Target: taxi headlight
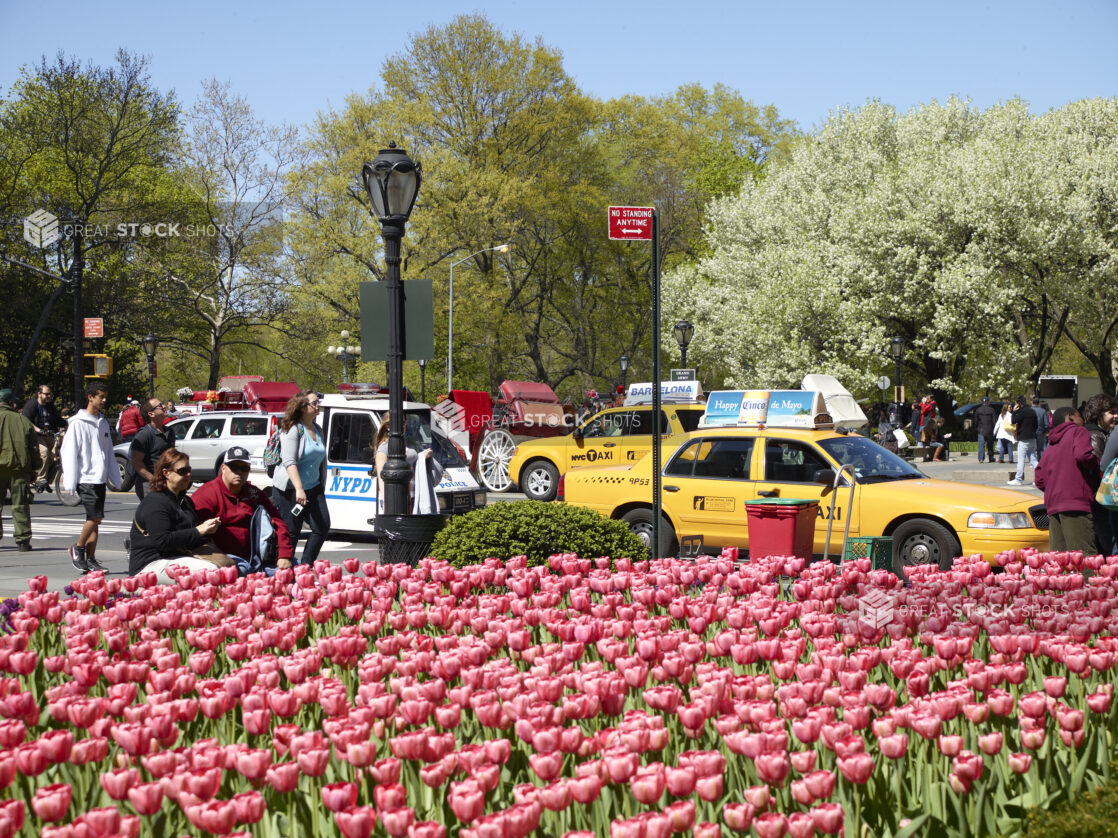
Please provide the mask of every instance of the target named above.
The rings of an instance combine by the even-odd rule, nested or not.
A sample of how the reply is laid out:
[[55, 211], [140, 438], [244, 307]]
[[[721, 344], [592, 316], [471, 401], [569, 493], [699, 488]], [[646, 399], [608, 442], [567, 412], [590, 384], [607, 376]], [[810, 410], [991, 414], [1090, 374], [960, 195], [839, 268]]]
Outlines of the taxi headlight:
[[967, 526], [972, 529], [1000, 529], [1029, 528], [1031, 524], [1027, 514], [1023, 512], [1011, 513], [998, 513], [978, 512], [969, 516]]
[[474, 501], [475, 507], [480, 508], [485, 506], [487, 502], [487, 493], [483, 490], [474, 493]]

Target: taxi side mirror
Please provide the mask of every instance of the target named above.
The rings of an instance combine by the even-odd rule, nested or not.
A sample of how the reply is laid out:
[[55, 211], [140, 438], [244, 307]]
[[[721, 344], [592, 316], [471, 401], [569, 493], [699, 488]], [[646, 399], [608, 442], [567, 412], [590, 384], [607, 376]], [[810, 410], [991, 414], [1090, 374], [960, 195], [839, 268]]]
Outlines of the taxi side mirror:
[[572, 432], [572, 437], [576, 439], [581, 439], [584, 435], [584, 431], [582, 426], [575, 426]]
[[832, 488], [837, 473], [832, 469], [828, 468], [818, 470], [814, 473], [813, 482], [817, 484], [821, 484]]

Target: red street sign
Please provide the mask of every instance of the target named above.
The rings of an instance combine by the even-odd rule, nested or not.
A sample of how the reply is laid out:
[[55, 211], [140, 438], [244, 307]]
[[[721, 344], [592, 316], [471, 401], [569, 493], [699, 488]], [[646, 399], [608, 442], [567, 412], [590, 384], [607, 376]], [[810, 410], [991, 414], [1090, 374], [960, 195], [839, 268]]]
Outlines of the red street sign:
[[609, 240], [652, 240], [652, 221], [655, 207], [626, 207], [610, 206], [608, 210], [608, 218]]
[[103, 338], [103, 318], [84, 318], [84, 331], [83, 336], [86, 338]]

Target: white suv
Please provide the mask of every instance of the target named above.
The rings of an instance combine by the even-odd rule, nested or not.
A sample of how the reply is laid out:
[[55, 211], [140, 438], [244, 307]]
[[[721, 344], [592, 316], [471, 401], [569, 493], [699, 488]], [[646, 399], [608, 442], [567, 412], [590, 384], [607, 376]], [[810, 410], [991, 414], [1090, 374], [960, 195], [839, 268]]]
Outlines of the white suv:
[[178, 419], [166, 426], [174, 433], [176, 440], [175, 447], [190, 457], [193, 482], [205, 482], [215, 477], [219, 471], [226, 451], [236, 444], [251, 451], [264, 446], [282, 414], [254, 412], [220, 412], [212, 411]]

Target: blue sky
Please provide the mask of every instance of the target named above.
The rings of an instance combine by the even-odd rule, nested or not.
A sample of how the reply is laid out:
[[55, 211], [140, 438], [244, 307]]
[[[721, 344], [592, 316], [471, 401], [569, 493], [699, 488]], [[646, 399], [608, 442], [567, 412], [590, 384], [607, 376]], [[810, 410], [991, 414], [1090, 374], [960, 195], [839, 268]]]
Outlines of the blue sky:
[[341, 106], [346, 96], [378, 84], [381, 64], [414, 34], [464, 13], [480, 12], [504, 30], [542, 41], [563, 52], [565, 69], [586, 92], [603, 99], [628, 94], [651, 96], [670, 93], [685, 82], [724, 83], [760, 105], [771, 103], [807, 131], [821, 124], [832, 109], [876, 98], [902, 109], [958, 93], [983, 108], [1018, 95], [1039, 112], [1085, 97], [1118, 95], [1118, 0], [982, 0], [801, 2], [614, 0], [551, 2], [540, 0], [480, 0], [474, 4], [427, 0], [393, 4], [320, 0], [316, 3], [194, 0], [172, 4], [118, 0], [90, 3], [58, 0], [45, 6], [18, 0], [0, 0], [0, 88], [7, 92], [22, 66], [62, 52], [107, 66], [119, 45], [150, 57], [153, 81], [162, 89], [174, 88], [184, 105], [192, 104], [205, 77], [229, 81], [265, 121], [308, 124], [319, 110]]

